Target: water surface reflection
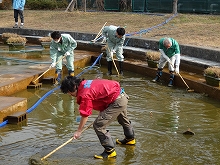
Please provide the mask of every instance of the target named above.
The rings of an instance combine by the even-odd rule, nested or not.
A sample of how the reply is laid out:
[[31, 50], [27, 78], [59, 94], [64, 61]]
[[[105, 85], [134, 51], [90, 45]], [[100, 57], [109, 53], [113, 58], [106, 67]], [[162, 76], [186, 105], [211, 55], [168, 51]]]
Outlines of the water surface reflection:
[[[116, 146], [117, 158], [108, 160], [97, 160], [92, 158], [94, 154], [101, 153], [103, 149], [100, 145], [95, 133], [91, 128], [85, 131], [80, 139], [70, 143], [56, 152], [47, 159], [47, 164], [55, 164], [70, 165], [75, 164], [79, 165], [84, 164], [107, 164], [117, 165], [126, 164], [126, 165], [151, 164], [219, 164], [220, 159], [218, 155], [220, 148], [219, 144], [220, 136], [219, 130], [220, 126], [220, 104], [216, 101], [209, 99], [201, 94], [193, 93], [188, 93], [183, 89], [169, 88], [164, 85], [152, 83], [151, 80], [140, 75], [132, 73], [125, 73], [124, 78], [112, 77], [111, 78], [118, 80], [125, 89], [130, 98], [128, 108], [130, 118], [135, 129], [137, 144], [134, 146]], [[77, 129], [78, 123], [76, 119], [79, 115], [77, 110], [78, 106], [73, 98], [56, 91], [47, 98], [33, 111], [29, 114], [27, 123], [23, 125], [7, 125], [0, 129], [0, 156], [1, 164], [26, 165], [30, 157], [36, 156], [40, 159], [72, 137], [73, 132]], [[24, 97], [28, 98], [28, 107], [32, 106], [37, 100], [47, 92], [54, 87], [50, 85], [44, 85], [40, 90], [25, 90], [12, 96]], [[119, 138], [123, 138], [122, 127], [115, 121], [109, 128], [114, 139]], [[99, 77], [104, 78], [109, 78], [101, 73], [93, 72], [82, 76], [87, 79]], [[196, 133], [194, 136], [185, 136], [181, 134], [189, 128]], [[92, 122], [96, 116], [96, 111], [89, 119], [88, 124]], [[103, 72], [106, 72], [105, 68], [101, 68]]]

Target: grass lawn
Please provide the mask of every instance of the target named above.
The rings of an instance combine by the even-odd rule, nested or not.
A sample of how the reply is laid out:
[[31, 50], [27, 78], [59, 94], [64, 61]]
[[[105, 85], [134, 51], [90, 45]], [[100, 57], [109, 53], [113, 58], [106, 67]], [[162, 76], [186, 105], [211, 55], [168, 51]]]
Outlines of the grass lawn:
[[[92, 33], [98, 33], [106, 21], [108, 25], [115, 25], [119, 26], [126, 27], [126, 33], [138, 32], [143, 29], [146, 33], [139, 35], [133, 35], [137, 37], [149, 38], [158, 40], [163, 37], [172, 37], [177, 40], [180, 44], [184, 44], [208, 47], [216, 48], [220, 48], [220, 15], [215, 15], [179, 14], [174, 18], [170, 21], [147, 32], [145, 31], [150, 28], [163, 23], [173, 15], [171, 14], [149, 14], [137, 13], [115, 12], [85, 12], [81, 11], [65, 12], [65, 8], [64, 10], [56, 10], [52, 11], [46, 10], [24, 10], [25, 28], [32, 29], [58, 30], [63, 31], [74, 31]], [[1, 19], [0, 23], [0, 27], [5, 27], [10, 28], [14, 25], [13, 10], [0, 10]]]

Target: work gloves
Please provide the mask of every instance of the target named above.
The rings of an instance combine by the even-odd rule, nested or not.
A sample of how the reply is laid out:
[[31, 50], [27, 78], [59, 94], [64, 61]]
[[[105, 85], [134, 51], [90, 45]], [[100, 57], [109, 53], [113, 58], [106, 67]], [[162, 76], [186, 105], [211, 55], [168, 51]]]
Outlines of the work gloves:
[[176, 65], [175, 67], [175, 71], [178, 75], [179, 73], [179, 65]]
[[69, 56], [70, 54], [71, 53], [67, 52], [63, 55], [65, 56]]
[[112, 50], [110, 53], [111, 57], [113, 57], [114, 52]]
[[114, 48], [113, 50], [111, 50], [110, 54], [113, 58], [113, 54], [117, 52], [116, 51]]
[[102, 43], [106, 43], [107, 39], [106, 37], [103, 37]]
[[52, 68], [56, 66], [56, 63], [54, 63], [56, 62], [52, 63], [50, 67]]
[[171, 63], [171, 61], [169, 57], [164, 53], [163, 49], [159, 49], [160, 52], [163, 57], [164, 58], [168, 61], [167, 62]]

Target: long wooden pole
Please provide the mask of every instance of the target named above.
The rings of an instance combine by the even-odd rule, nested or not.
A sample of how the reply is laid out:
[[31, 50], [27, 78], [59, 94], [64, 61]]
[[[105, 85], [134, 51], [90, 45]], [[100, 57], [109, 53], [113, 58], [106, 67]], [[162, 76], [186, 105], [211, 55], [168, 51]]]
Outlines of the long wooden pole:
[[[187, 91], [189, 92], [193, 92], [195, 90], [191, 89], [190, 88], [186, 82], [180, 74], [181, 73], [177, 73], [180, 77], [184, 83], [187, 87]], [[173, 64], [169, 61], [168, 61], [173, 68], [174, 68]]]
[[[46, 159], [48, 157], [64, 146], [73, 140], [73, 137], [71, 138], [67, 141], [58, 147], [48, 154], [42, 158], [40, 159], [42, 160]], [[94, 122], [91, 123], [91, 124], [86, 127], [82, 130], [82, 133], [90, 127]]]
[[[51, 69], [51, 65], [48, 69], [39, 76], [33, 81], [31, 82], [34, 84], [36, 84], [36, 81], [40, 78]], [[66, 57], [66, 55], [63, 56], [63, 57], [58, 60], [55, 64], [57, 64], [58, 63]]]
[[112, 59], [113, 63], [118, 74], [119, 77], [119, 72], [115, 63], [113, 56], [112, 57], [111, 52], [107, 44], [106, 45], [106, 46]]
[[93, 40], [90, 41], [95, 42], [98, 37], [101, 36], [103, 28], [104, 28], [107, 23], [106, 21], [105, 23], [99, 32]]

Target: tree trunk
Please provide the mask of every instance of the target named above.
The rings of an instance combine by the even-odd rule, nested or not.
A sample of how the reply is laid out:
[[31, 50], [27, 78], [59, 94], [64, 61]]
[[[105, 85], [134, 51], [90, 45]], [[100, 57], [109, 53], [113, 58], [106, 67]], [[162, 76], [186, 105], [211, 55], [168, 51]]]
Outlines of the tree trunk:
[[177, 14], [178, 10], [177, 12], [177, 8], [178, 0], [173, 0], [173, 14]]
[[103, 11], [104, 9], [104, 0], [96, 0], [96, 4], [97, 8], [99, 11]]

